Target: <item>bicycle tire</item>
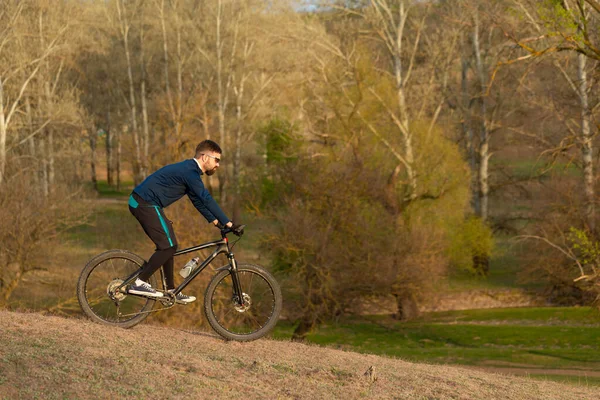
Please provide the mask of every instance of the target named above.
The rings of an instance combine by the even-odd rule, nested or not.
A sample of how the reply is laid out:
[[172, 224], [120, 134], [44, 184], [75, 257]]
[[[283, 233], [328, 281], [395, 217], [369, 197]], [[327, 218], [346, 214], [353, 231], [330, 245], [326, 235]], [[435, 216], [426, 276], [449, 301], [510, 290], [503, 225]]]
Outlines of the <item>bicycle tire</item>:
[[[251, 341], [263, 337], [275, 327], [282, 309], [282, 297], [280, 287], [274, 277], [262, 267], [250, 264], [238, 264], [237, 270], [244, 294], [250, 299], [249, 306], [241, 311], [242, 307], [238, 306], [232, 301], [233, 295], [232, 281], [230, 270], [222, 270], [212, 278], [205, 292], [204, 306], [205, 314], [211, 327], [220, 335], [226, 339], [238, 341]], [[224, 318], [230, 316], [232, 322], [230, 323]]]
[[[109, 317], [108, 313], [112, 306], [117, 307], [106, 292], [111, 281], [122, 280], [129, 276], [143, 265], [144, 259], [134, 253], [124, 250], [114, 249], [100, 254], [91, 259], [82, 270], [77, 285], [77, 295], [79, 303], [85, 315], [95, 322], [106, 325], [123, 328], [130, 328], [144, 321], [156, 302], [154, 299], [128, 295], [124, 295], [124, 300], [131, 298], [127, 306], [140, 310], [132, 311], [134, 315], [121, 321], [117, 312], [116, 319]], [[106, 280], [102, 274], [102, 272], [92, 275], [108, 261], [112, 265], [114, 272], [106, 272]], [[89, 302], [92, 294], [97, 297], [98, 303]], [[149, 283], [156, 288], [156, 279], [152, 276]], [[107, 312], [101, 312], [104, 307]], [[93, 277], [93, 282], [89, 282]], [[90, 287], [94, 285], [99, 287]]]

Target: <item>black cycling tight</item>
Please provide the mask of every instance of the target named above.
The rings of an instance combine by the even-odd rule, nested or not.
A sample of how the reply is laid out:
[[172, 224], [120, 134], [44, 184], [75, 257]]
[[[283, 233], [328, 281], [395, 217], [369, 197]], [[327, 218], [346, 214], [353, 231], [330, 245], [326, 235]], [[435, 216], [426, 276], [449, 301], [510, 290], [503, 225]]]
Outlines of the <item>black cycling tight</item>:
[[143, 269], [138, 278], [147, 282], [151, 275], [163, 265], [166, 281], [167, 289], [172, 289], [175, 287], [174, 282], [174, 265], [173, 256], [178, 246], [174, 246], [161, 250], [156, 250], [147, 263], [143, 267]]

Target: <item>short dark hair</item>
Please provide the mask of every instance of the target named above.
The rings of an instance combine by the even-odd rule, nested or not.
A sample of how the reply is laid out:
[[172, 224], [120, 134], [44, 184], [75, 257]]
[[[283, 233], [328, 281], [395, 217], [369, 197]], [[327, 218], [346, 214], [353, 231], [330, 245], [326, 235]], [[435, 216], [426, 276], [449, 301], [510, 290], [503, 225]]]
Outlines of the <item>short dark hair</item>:
[[220, 154], [222, 153], [222, 151], [219, 145], [215, 142], [211, 140], [205, 140], [197, 144], [195, 157], [199, 156], [203, 153], [207, 151], [208, 151]]

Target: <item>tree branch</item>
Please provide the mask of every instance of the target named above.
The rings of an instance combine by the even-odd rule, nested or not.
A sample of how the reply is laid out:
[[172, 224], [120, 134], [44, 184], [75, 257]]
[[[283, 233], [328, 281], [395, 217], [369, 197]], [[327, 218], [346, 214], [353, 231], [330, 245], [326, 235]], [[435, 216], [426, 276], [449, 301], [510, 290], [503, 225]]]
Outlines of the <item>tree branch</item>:
[[582, 277], [585, 273], [583, 267], [577, 258], [571, 252], [566, 250], [544, 237], [532, 235], [521, 235], [516, 238], [530, 239], [534, 239], [542, 241], [559, 251], [567, 257], [575, 262], [580, 270]]
[[596, 12], [600, 13], [600, 4], [598, 1], [594, 0], [585, 0], [585, 2], [589, 4]]

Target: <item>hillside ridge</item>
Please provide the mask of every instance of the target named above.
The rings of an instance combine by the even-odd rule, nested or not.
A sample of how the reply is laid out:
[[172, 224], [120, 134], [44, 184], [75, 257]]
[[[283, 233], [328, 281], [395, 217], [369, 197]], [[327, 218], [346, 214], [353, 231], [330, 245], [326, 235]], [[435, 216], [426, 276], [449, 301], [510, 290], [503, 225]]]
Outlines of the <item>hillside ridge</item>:
[[79, 398], [113, 398], [117, 396], [153, 398], [219, 399], [242, 393], [246, 399], [353, 399], [358, 398], [401, 399], [589, 399], [598, 397], [597, 388], [556, 383], [488, 373], [465, 368], [411, 363], [402, 360], [296, 343], [265, 339], [248, 343], [226, 342], [211, 333], [189, 331], [145, 324], [126, 330], [103, 326], [81, 319], [4, 311], [0, 310], [0, 398]]

